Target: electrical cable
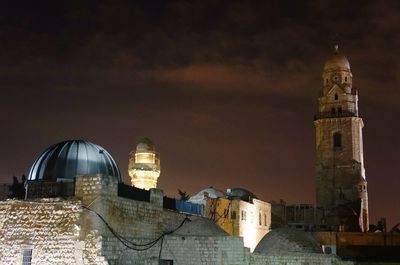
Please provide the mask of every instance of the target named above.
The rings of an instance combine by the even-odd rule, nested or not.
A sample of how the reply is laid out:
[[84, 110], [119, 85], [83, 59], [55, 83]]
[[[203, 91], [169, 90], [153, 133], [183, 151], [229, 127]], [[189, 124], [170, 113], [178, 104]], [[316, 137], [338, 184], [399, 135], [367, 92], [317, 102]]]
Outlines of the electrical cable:
[[[80, 206], [84, 209], [94, 214], [99, 217], [99, 219], [103, 222], [113, 235], [115, 237], [126, 247], [133, 250], [138, 251], [144, 251], [149, 249], [153, 247], [158, 241], [162, 240], [165, 236], [173, 233], [183, 226], [186, 221], [191, 221], [187, 216], [185, 217], [178, 227], [170, 231], [165, 232], [159, 236], [159, 237], [152, 241], [144, 244], [140, 244], [133, 242], [118, 234], [100, 214], [93, 210], [85, 206]], [[141, 247], [142, 248], [137, 248], [137, 247]], [[160, 251], [161, 253], [161, 248]]]

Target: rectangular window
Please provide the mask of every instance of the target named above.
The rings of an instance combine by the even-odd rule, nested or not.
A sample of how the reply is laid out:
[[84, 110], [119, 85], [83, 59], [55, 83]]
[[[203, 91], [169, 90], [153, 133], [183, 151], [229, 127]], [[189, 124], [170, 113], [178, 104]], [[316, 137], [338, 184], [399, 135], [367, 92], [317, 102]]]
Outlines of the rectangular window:
[[160, 259], [159, 264], [160, 265], [173, 265], [173, 260], [168, 260]]
[[246, 221], [246, 211], [243, 211], [242, 209], [241, 214], [241, 220]]
[[232, 220], [236, 219], [236, 211], [232, 211], [231, 214], [231, 218]]
[[24, 249], [22, 253], [22, 265], [31, 265], [32, 257], [32, 249]]
[[334, 149], [337, 148], [343, 147], [342, 146], [342, 140], [341, 133], [337, 132], [336, 131], [333, 135], [333, 145]]

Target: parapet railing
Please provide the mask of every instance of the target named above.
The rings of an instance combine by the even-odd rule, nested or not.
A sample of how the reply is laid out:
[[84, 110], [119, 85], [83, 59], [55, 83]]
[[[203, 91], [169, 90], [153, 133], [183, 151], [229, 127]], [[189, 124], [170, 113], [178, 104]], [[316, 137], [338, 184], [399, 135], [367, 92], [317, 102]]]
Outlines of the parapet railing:
[[350, 117], [360, 117], [362, 116], [357, 113], [350, 112], [346, 111], [344, 111], [340, 113], [322, 112], [318, 113], [314, 115], [314, 120], [328, 118], [333, 118]]

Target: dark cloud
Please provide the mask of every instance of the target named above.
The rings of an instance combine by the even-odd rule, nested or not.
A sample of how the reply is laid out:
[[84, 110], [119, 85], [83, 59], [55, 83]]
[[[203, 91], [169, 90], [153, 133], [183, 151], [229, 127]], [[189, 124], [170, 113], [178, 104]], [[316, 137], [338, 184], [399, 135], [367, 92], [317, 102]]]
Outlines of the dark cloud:
[[10, 1], [0, 4], [0, 77], [2, 92], [0, 99], [1, 138], [0, 180], [5, 181], [28, 170], [35, 157], [47, 146], [64, 139], [85, 138], [104, 146], [115, 156], [123, 173], [127, 167], [128, 155], [140, 138], [147, 136], [153, 138], [160, 153], [163, 167], [160, 185], [171, 196], [179, 188], [193, 193], [206, 186], [226, 187], [245, 186], [264, 199], [286, 199], [291, 202], [314, 202], [314, 134], [312, 120], [315, 111], [323, 64], [331, 52], [334, 41], [338, 37], [341, 51], [350, 59], [355, 83], [360, 92], [360, 109], [365, 121], [365, 154], [372, 220], [387, 216], [392, 224], [399, 219], [395, 187], [399, 186], [397, 155], [400, 145], [398, 134], [400, 127], [396, 122], [399, 112], [399, 41], [400, 9], [397, 1], [163, 1], [118, 1]]

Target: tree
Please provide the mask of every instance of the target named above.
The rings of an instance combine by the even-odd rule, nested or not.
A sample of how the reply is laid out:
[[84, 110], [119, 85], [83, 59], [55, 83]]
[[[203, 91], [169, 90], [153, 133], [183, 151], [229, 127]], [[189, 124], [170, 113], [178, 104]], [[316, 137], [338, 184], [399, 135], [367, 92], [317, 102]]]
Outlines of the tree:
[[13, 176], [13, 182], [11, 186], [9, 187], [10, 193], [8, 196], [10, 198], [20, 199], [24, 199], [25, 197], [25, 187], [24, 187], [26, 179], [26, 176], [23, 174], [21, 178], [21, 183], [19, 182], [17, 177], [15, 176]]
[[180, 200], [186, 201], [190, 198], [189, 193], [188, 195], [185, 191], [181, 191], [180, 189], [178, 189], [178, 193], [180, 197]]

